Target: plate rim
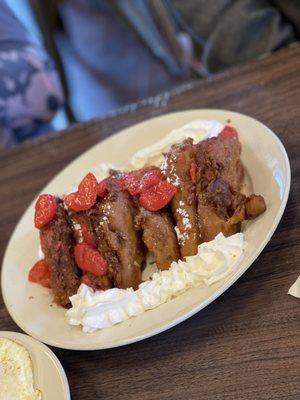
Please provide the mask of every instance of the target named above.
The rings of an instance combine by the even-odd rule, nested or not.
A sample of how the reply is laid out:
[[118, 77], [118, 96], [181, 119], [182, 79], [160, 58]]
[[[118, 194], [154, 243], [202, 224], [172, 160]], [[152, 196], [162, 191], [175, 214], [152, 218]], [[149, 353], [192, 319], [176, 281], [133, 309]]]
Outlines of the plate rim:
[[[291, 179], [291, 170], [289, 158], [286, 150], [283, 144], [279, 138], [270, 128], [260, 121], [248, 115], [234, 111], [223, 109], [200, 108], [202, 109], [191, 109], [172, 112], [159, 115], [128, 126], [114, 133], [108, 137], [96, 143], [80, 154], [66, 165], [56, 174], [47, 183], [35, 196], [19, 219], [11, 235], [6, 247], [2, 261], [1, 276], [1, 288], [3, 300], [6, 308], [10, 316], [19, 327], [31, 337], [38, 341], [54, 347], [70, 350], [83, 351], [101, 350], [128, 345], [148, 338], [156, 335], [174, 327], [197, 313], [210, 304], [220, 296], [242, 276], [258, 257], [267, 245], [274, 233], [281, 219], [287, 204], [290, 191]], [[4, 286], [3, 281], [3, 266], [6, 260], [8, 251], [15, 233], [24, 216], [32, 206], [37, 196], [44, 191], [44, 189], [66, 169], [96, 146], [110, 140], [112, 136], [122, 134], [127, 130], [138, 127], [143, 124], [157, 120], [180, 114], [200, 111], [203, 112], [207, 111], [213, 113], [228, 113], [254, 121], [262, 127], [276, 141], [280, 149], [284, 159], [284, 165], [286, 169], [286, 186], [281, 200], [279, 209], [267, 234], [258, 249], [246, 260], [243, 268], [235, 272], [230, 280], [224, 284], [207, 299], [186, 313], [143, 334], [127, 339], [122, 339], [115, 342], [110, 342], [103, 345], [100, 344], [88, 346], [88, 341], [86, 346], [76, 345], [63, 345], [53, 340], [46, 340], [38, 334], [33, 332], [22, 324], [16, 321], [14, 313], [8, 306], [3, 289]]]
[[[64, 369], [61, 362], [52, 350], [46, 345], [42, 342], [27, 334], [21, 333], [19, 332], [3, 330], [4, 331], [0, 331], [0, 338], [6, 338], [12, 340], [16, 340], [18, 344], [22, 345], [29, 353], [31, 355], [34, 357], [35, 350], [31, 351], [27, 348], [26, 343], [27, 341], [32, 342], [35, 347], [39, 349], [39, 351], [46, 353], [54, 363], [58, 370], [61, 379], [63, 384], [65, 398], [61, 400], [71, 400], [71, 396], [70, 389], [67, 377]], [[43, 388], [38, 388], [41, 390]]]

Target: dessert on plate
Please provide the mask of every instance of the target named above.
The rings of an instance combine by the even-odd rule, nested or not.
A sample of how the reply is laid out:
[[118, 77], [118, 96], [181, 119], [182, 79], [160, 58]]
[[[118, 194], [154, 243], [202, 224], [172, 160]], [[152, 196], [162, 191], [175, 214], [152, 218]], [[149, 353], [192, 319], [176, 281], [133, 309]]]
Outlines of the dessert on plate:
[[[189, 287], [198, 285], [199, 281], [215, 281], [212, 271], [216, 272], [214, 266], [218, 265], [219, 276], [224, 276], [223, 266], [228, 264], [228, 254], [234, 262], [244, 246], [241, 231], [241, 222], [255, 218], [266, 210], [265, 198], [256, 194], [245, 195], [243, 188], [244, 170], [240, 157], [241, 145], [235, 128], [219, 124], [212, 134], [198, 140], [192, 123], [171, 134], [169, 144], [166, 140], [137, 153], [126, 168], [110, 169], [108, 175], [99, 181], [93, 173], [88, 173], [79, 184], [77, 191], [63, 196], [40, 194], [35, 206], [35, 227], [40, 231], [40, 243], [44, 258], [38, 261], [29, 271], [29, 280], [51, 288], [55, 303], [68, 309], [67, 316], [70, 323], [83, 325], [89, 331], [112, 325], [160, 304], [181, 293]], [[143, 273], [152, 263], [157, 269], [152, 278], [143, 283]], [[93, 313], [88, 314], [83, 306], [88, 299], [89, 313], [93, 304]], [[227, 262], [220, 268], [220, 254], [224, 255]], [[207, 125], [210, 121], [197, 121], [201, 124]], [[174, 287], [173, 282], [178, 283], [178, 287]]]

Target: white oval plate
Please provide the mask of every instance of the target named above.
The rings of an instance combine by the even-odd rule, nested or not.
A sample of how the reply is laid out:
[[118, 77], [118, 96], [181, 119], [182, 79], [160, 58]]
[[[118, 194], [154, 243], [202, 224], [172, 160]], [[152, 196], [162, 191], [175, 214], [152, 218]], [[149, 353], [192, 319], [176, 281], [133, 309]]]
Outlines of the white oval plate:
[[254, 221], [246, 223], [244, 231], [248, 245], [236, 272], [210, 287], [190, 289], [175, 299], [155, 309], [110, 328], [90, 334], [84, 334], [79, 327], [69, 326], [66, 321], [64, 309], [51, 304], [51, 296], [50, 291], [27, 281], [28, 271], [37, 259], [39, 246], [38, 233], [33, 226], [34, 200], [19, 222], [8, 244], [2, 267], [2, 292], [7, 309], [14, 320], [22, 329], [32, 336], [50, 345], [67, 349], [86, 350], [110, 348], [135, 342], [151, 336], [170, 328], [191, 316], [206, 306], [219, 296], [237, 280], [254, 261], [269, 241], [281, 218], [288, 198], [290, 183], [290, 168], [288, 158], [283, 145], [272, 131], [258, 121], [244, 115], [228, 111], [203, 109], [179, 112], [165, 115], [140, 123], [124, 130], [106, 140], [99, 143], [83, 154], [70, 164], [45, 187], [42, 192], [57, 194], [67, 193], [87, 172], [92, 170], [103, 161], [122, 165], [138, 150], [159, 140], [172, 130], [196, 119], [217, 120], [226, 124], [228, 120], [238, 129], [242, 147], [242, 158], [247, 174], [250, 178], [255, 193], [263, 195], [267, 204], [267, 211]]
[[6, 338], [12, 340], [21, 345], [28, 351], [32, 362], [34, 381], [34, 387], [42, 392], [42, 399], [48, 399], [71, 400], [69, 387], [66, 375], [60, 362], [53, 352], [48, 347], [29, 336], [16, 332], [0, 331], [0, 338]]

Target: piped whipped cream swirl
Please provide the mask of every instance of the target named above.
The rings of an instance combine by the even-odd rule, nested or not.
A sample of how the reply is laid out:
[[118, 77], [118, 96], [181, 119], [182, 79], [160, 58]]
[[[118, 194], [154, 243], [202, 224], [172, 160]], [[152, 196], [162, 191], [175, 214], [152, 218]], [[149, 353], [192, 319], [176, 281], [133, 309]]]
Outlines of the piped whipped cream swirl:
[[110, 327], [158, 306], [178, 296], [190, 288], [205, 285], [209, 286], [225, 277], [234, 271], [246, 245], [243, 233], [238, 233], [227, 238], [222, 234], [217, 235], [215, 239], [210, 242], [199, 245], [197, 255], [189, 257], [184, 261], [173, 262], [169, 270], [154, 273], [151, 279], [140, 284], [138, 290], [113, 288], [106, 291], [94, 291], [83, 283], [76, 294], [70, 298], [72, 306], [65, 314], [70, 325], [81, 325], [84, 332], [89, 332]]

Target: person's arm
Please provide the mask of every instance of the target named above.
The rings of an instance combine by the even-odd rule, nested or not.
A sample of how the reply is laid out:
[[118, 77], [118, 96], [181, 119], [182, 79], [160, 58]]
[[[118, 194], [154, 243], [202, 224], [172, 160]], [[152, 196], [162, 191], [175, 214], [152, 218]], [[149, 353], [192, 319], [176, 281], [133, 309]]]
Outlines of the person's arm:
[[[272, 52], [296, 40], [295, 33], [289, 20], [284, 18], [279, 8], [275, 6], [275, 2], [268, 0], [217, 0], [210, 2], [203, 0], [167, 0], [176, 11], [175, 15], [179, 24], [190, 33], [196, 43], [200, 46], [201, 56], [201, 61], [208, 73], [216, 73], [234, 65], [240, 64], [259, 57], [263, 54]], [[280, 3], [292, 3], [292, 0], [285, 0]]]
[[43, 49], [35, 44], [24, 27], [4, 2], [0, 0], [0, 147], [5, 147], [45, 131], [47, 124], [53, 117], [63, 101], [62, 92], [58, 77], [53, 64]]

